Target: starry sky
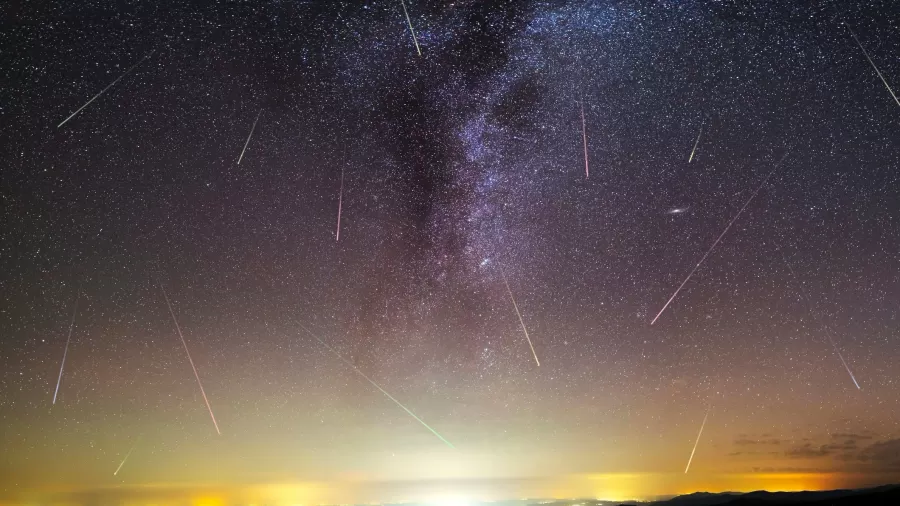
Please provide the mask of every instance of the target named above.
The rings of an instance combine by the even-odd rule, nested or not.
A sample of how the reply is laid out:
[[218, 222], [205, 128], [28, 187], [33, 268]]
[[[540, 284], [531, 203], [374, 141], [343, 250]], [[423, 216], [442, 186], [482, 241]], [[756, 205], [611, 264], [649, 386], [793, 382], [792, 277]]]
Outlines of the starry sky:
[[[888, 86], [900, 87], [900, 28], [889, 1], [861, 2], [422, 0], [401, 1], [105, 2], [93, 1], [3, 5], [0, 50], [0, 199], [0, 501], [67, 493], [160, 493], [163, 498], [238, 493], [308, 502], [419, 499], [449, 488], [474, 497], [638, 497], [700, 490], [826, 488], [900, 480], [900, 312], [899, 104]], [[658, 312], [705, 254], [709, 253], [663, 313]]]

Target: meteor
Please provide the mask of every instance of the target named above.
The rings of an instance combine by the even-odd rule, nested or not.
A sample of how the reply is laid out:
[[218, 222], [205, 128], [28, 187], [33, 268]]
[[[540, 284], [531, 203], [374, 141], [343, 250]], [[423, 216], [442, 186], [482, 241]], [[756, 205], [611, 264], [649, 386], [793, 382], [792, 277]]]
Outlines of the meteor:
[[712, 404], [710, 404], [707, 411], [702, 423], [696, 440], [688, 462], [685, 470], [685, 474], [687, 474], [689, 470], [692, 460], [696, 450], [706, 422], [709, 414], [711, 410]]
[[693, 159], [701, 137], [703, 129], [702, 123], [697, 137], [693, 148], [689, 157], [689, 163], [691, 163]]
[[498, 266], [500, 270], [504, 283], [514, 307], [516, 313], [520, 322], [522, 329], [528, 343], [537, 365], [537, 366], [541, 366], [537, 356], [520, 312], [515, 299], [513, 295], [502, 267], [498, 261]]
[[196, 368], [190, 354], [181, 330], [176, 318], [174, 312], [163, 285], [160, 279], [159, 285], [164, 296], [164, 298], [176, 328], [178, 334], [181, 340], [201, 392], [218, 435], [222, 435], [220, 431], [209, 402], [202, 385]]
[[[783, 249], [779, 247], [773, 238], [777, 248], [780, 252], [784, 262], [799, 288], [799, 293], [806, 304], [807, 308], [811, 315], [815, 316], [814, 307], [811, 300], [804, 289], [802, 284], [789, 263]], [[836, 344], [828, 326], [823, 322], [821, 322], [824, 333], [856, 387], [861, 390], [860, 386]]]
[[67, 339], [62, 360], [56, 388], [54, 392], [52, 404], [55, 405], [63, 373], [64, 366], [71, 337], [73, 332], [76, 315], [81, 292], [81, 287], [79, 286], [68, 333]]
[[124, 73], [117, 78], [104, 88], [96, 95], [60, 123], [56, 128], [59, 128], [75, 116], [91, 103], [102, 95], [122, 79], [133, 71], [138, 66], [151, 56], [156, 51], [154, 49], [131, 67]]
[[878, 76], [881, 80], [899, 107], [900, 105], [900, 100], [890, 87], [888, 83], [874, 63], [870, 56], [853, 31], [847, 23], [847, 27], [851, 34], [853, 38], [862, 51], [868, 61], [875, 71]]
[[258, 121], [261, 114], [262, 110], [260, 110], [253, 124], [250, 132], [237, 162], [237, 166], [240, 164], [248, 146], [253, 134]]
[[336, 238], [336, 242], [339, 241], [340, 231], [340, 226], [342, 206], [342, 196], [344, 184], [344, 168], [342, 164], [341, 173], [341, 181], [340, 185], [338, 209], [337, 215]]
[[455, 447], [435, 430], [428, 425], [420, 418], [365, 374], [350, 361], [345, 358], [338, 352], [315, 334], [304, 325], [298, 321], [297, 324], [311, 336], [315, 339], [339, 359], [351, 368], [358, 374], [418, 422], [448, 446], [455, 449]]
[[651, 322], [652, 326], [667, 308], [690, 279], [725, 235], [734, 223], [764, 186], [770, 178], [780, 167], [783, 162], [790, 152], [789, 149], [772, 170], [765, 178], [727, 225], [711, 246], [668, 300], [659, 312]]
[[405, 5], [405, 1], [401, 0], [401, 4], [403, 9], [404, 14], [408, 23], [409, 29], [413, 39], [418, 54], [421, 58], [422, 54], [412, 24]]
[[581, 104], [581, 117], [583, 138], [584, 158], [585, 164], [585, 168], [586, 180], [589, 176], [588, 151], [586, 132], [586, 125], [583, 106], [583, 101]]
[[116, 476], [123, 466], [140, 441], [141, 440], [141, 436], [140, 435], [127, 453], [122, 461], [114, 473], [114, 476]]

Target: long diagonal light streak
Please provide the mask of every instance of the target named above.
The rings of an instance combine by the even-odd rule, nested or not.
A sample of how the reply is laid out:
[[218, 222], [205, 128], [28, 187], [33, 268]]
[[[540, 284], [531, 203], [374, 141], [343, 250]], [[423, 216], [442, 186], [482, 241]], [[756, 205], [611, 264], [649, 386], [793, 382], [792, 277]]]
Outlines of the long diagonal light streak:
[[689, 158], [689, 163], [691, 163], [694, 157], [702, 135], [703, 129], [703, 125], [701, 124], [698, 135], [690, 155]]
[[340, 233], [340, 228], [342, 205], [342, 198], [344, 183], [344, 168], [342, 164], [341, 173], [341, 178], [339, 196], [338, 209], [337, 214], [336, 237], [336, 242], [339, 241]]
[[511, 290], [502, 267], [498, 261], [498, 265], [506, 288], [514, 307], [516, 313], [520, 322], [522, 329], [530, 348], [537, 365], [540, 366], [540, 363], [520, 312], [516, 301]]
[[401, 403], [353, 364], [304, 325], [298, 321], [297, 324], [333, 354], [393, 402], [437, 437], [444, 443], [451, 448], [455, 448], [452, 444], [426, 423], [409, 409]]
[[716, 246], [726, 234], [734, 223], [739, 217], [775, 172], [779, 169], [783, 162], [790, 152], [789, 149], [780, 160], [751, 195], [740, 209], [729, 222], [725, 228], [683, 281], [651, 322], [652, 326], [658, 319], [675, 298], [681, 290], [703, 263]]
[[206, 394], [202, 384], [197, 370], [191, 356], [171, 304], [163, 285], [160, 280], [159, 284], [169, 311], [174, 323], [178, 334], [181, 340], [196, 379], [203, 398], [207, 407], [213, 423], [218, 434], [221, 435], [221, 434]]
[[56, 128], [59, 128], [79, 113], [91, 103], [102, 95], [122, 79], [133, 71], [138, 66], [151, 56], [156, 51], [154, 49], [140, 60], [129, 68], [126, 72], [121, 75], [104, 88], [96, 95], [60, 123]]
[[874, 63], [874, 62], [868, 53], [855, 34], [851, 28], [847, 25], [848, 29], [850, 32], [853, 38], [862, 51], [868, 61], [875, 71], [878, 76], [881, 80], [899, 107], [900, 105], [900, 100], [894, 92], [880, 71]]
[[414, 42], [418, 55], [420, 56], [422, 55], [412, 23], [405, 5], [405, 1], [401, 0], [401, 4], [403, 9], [404, 14], [408, 23], [408, 26]]
[[75, 320], [77, 314], [78, 304], [80, 300], [81, 290], [80, 286], [79, 286], [74, 307], [69, 329], [63, 357], [62, 358], [58, 379], [54, 393], [52, 404], [55, 405], [62, 377], [68, 349], [73, 331]]
[[694, 446], [685, 469], [685, 474], [687, 474], [689, 470], [692, 460], [696, 450], [706, 422], [712, 407], [711, 403], [707, 411], [702, 423]]
[[127, 460], [137, 446], [141, 439], [140, 435], [127, 453], [114, 473], [114, 476], [118, 475], [117, 474], [121, 469], [124, 465]]
[[584, 156], [585, 168], [586, 180], [589, 176], [588, 148], [586, 133], [586, 124], [583, 105], [583, 101], [581, 104], [581, 118], [582, 126], [583, 142]]
[[[773, 238], [773, 242], [775, 242], [776, 247], [779, 251], [785, 264], [799, 288], [799, 292], [806, 305], [811, 316], [815, 317], [814, 307], [802, 284], [788, 261], [784, 251]], [[840, 351], [830, 331], [829, 326], [822, 321], [821, 324], [825, 335], [858, 390], [862, 390], [854, 375]]]
[[250, 132], [237, 162], [238, 166], [241, 162], [243, 158], [253, 134], [258, 121], [261, 114], [262, 110], [260, 110], [251, 128]]

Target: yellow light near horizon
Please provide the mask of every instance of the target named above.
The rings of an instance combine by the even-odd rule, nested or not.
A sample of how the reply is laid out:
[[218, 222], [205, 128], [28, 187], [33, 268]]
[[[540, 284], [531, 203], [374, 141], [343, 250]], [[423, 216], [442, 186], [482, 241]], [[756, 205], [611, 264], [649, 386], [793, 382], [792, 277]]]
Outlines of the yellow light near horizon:
[[210, 496], [205, 496], [203, 497], [195, 498], [192, 502], [192, 506], [224, 506], [225, 502], [222, 498], [218, 497]]

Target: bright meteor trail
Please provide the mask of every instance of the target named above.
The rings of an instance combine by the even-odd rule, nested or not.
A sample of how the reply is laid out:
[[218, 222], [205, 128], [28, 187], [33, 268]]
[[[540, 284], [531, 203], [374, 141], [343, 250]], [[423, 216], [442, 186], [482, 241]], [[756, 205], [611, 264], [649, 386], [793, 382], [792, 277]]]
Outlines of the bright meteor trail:
[[515, 299], [513, 295], [502, 267], [498, 261], [498, 266], [500, 270], [504, 283], [514, 307], [516, 313], [520, 322], [522, 329], [528, 343], [537, 365], [540, 366], [540, 363], [525, 325]]
[[141, 436], [140, 435], [127, 453], [122, 461], [114, 473], [114, 476], [116, 476], [123, 466], [140, 441], [141, 440]]
[[789, 149], [782, 158], [747, 200], [737, 213], [730, 221], [725, 228], [684, 280], [668, 300], [659, 312], [651, 322], [652, 326], [658, 319], [705, 260], [728, 231], [733, 224], [765, 185], [770, 178], [780, 167], [783, 162], [790, 152]]
[[437, 437], [444, 443], [451, 448], [455, 448], [453, 445], [416, 415], [366, 375], [351, 362], [345, 358], [338, 352], [301, 323], [297, 322], [300, 327], [302, 328], [333, 354], [387, 397]]
[[240, 164], [248, 146], [253, 134], [258, 121], [261, 114], [262, 110], [260, 110], [252, 126], [249, 134], [242, 151], [237, 162], [237, 166]]
[[131, 67], [128, 70], [113, 81], [92, 98], [59, 124], [57, 128], [59, 128], [75, 116], [86, 107], [112, 87], [123, 78], [133, 71], [138, 66], [155, 52], [155, 49], [154, 49]]
[[344, 168], [342, 164], [341, 173], [341, 179], [339, 195], [338, 209], [337, 214], [336, 237], [336, 242], [339, 241], [340, 231], [340, 226], [342, 206], [342, 196], [344, 184]]
[[[773, 236], [773, 241], [780, 252], [783, 260], [785, 264], [798, 286], [801, 297], [804, 301], [810, 314], [815, 316], [813, 304], [804, 289], [802, 284], [789, 263], [783, 249], [778, 246]], [[839, 358], [845, 369], [859, 391], [861, 388], [852, 372], [836, 344], [831, 334], [829, 327], [822, 321], [822, 326], [826, 337], [832, 346], [836, 354]]]
[[219, 435], [221, 434], [209, 402], [203, 387], [196, 368], [192, 359], [188, 348], [170, 302], [168, 298], [162, 282], [160, 280], [159, 285], [164, 296], [168, 308], [176, 328], [178, 334], [181, 340], [203, 397], [216, 430]]
[[586, 179], [589, 175], [588, 150], [586, 132], [586, 125], [583, 106], [583, 101], [581, 104], [581, 117], [582, 127], [583, 141], [584, 155], [585, 169]]
[[696, 450], [706, 422], [709, 414], [711, 410], [712, 404], [710, 404], [702, 423], [694, 446], [685, 469], [685, 474], [687, 474], [689, 470], [692, 460]]
[[689, 158], [689, 163], [691, 163], [695, 155], [695, 153], [699, 144], [700, 139], [702, 135], [703, 127], [703, 125], [701, 125], [699, 132]]
[[80, 298], [81, 289], [79, 288], [77, 294], [69, 329], [59, 374], [58, 379], [54, 393], [52, 404], [55, 405], [63, 373], [67, 352], [74, 327], [75, 319], [76, 318], [78, 305]]
[[413, 26], [405, 5], [405, 0], [401, 0], [401, 4], [403, 9], [404, 14], [408, 23], [409, 29], [419, 56], [422, 55]]
[[853, 38], [862, 51], [866, 58], [873, 68], [897, 104], [900, 107], [900, 100], [893, 91], [884, 77], [876, 66], [866, 50], [859, 40], [856, 35], [851, 28], [847, 25], [848, 29], [850, 32]]

